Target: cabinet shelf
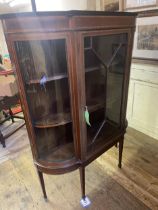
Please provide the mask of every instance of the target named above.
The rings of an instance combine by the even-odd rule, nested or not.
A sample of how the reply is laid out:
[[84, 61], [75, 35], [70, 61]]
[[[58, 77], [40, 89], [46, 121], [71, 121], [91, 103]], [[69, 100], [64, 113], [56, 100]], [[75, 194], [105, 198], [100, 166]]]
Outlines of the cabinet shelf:
[[[46, 82], [46, 83], [52, 81], [54, 81], [62, 79], [68, 78], [68, 75], [66, 74], [59, 74], [59, 75], [47, 77]], [[93, 66], [95, 67], [87, 67], [85, 72], [87, 73], [90, 72], [94, 71], [99, 70], [99, 67], [97, 66]], [[39, 84], [40, 83], [40, 79], [31, 79], [33, 80], [29, 80], [27, 83], [28, 85], [33, 84]]]
[[[54, 81], [66, 78], [68, 77], [67, 74], [59, 74], [59, 75], [48, 77], [47, 76], [46, 82]], [[40, 79], [34, 79], [27, 82], [28, 85], [33, 84], [39, 84], [40, 83]]]
[[[101, 67], [99, 66], [92, 66], [90, 67], [86, 67], [85, 69], [85, 73], [91, 72], [99, 70], [101, 70]], [[113, 67], [119, 65], [120, 64], [120, 60], [114, 60], [109, 66], [109, 67]], [[102, 67], [102, 69], [103, 69], [103, 68]]]
[[64, 125], [68, 123], [72, 122], [70, 113], [60, 113], [56, 114], [51, 114], [43, 117], [36, 121], [35, 120], [34, 127], [39, 128], [48, 128]]
[[86, 73], [95, 71], [100, 69], [100, 67], [99, 66], [96, 66], [92, 67], [86, 67], [85, 70]]
[[61, 161], [70, 159], [74, 157], [74, 150], [73, 143], [71, 142], [66, 144], [60, 145], [57, 147], [51, 150], [51, 149], [48, 151], [43, 152], [40, 157], [40, 159], [45, 161], [52, 162], [59, 162]]
[[[100, 99], [96, 99], [92, 100], [92, 99], [88, 101], [87, 104], [89, 112], [93, 112], [98, 110], [99, 109], [104, 108], [106, 105], [105, 99], [104, 101]], [[97, 102], [98, 101], [100, 102]]]

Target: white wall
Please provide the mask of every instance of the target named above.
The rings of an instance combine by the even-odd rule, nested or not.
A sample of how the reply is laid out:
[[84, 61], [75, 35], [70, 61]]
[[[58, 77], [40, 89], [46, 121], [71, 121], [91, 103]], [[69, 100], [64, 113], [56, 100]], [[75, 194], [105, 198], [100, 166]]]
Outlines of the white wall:
[[36, 0], [36, 2], [37, 10], [42, 11], [46, 10], [44, 11], [60, 10], [86, 10], [87, 8], [87, 0], [77, 0], [79, 1], [73, 0], [64, 0], [48, 1], [40, 0]]
[[[38, 12], [39, 11], [53, 11], [72, 10], [103, 10], [104, 6], [104, 0], [64, 0], [56, 0], [52, 1], [36, 0], [36, 4]], [[0, 3], [0, 14], [8, 13], [23, 12], [32, 11], [31, 2], [31, 0], [25, 0], [25, 4], [20, 4], [13, 6], [15, 7], [10, 7], [9, 5], [4, 3]]]
[[8, 52], [7, 46], [5, 40], [4, 34], [2, 26], [2, 22], [0, 20], [0, 54], [4, 56], [4, 55], [9, 53]]
[[129, 126], [134, 128], [154, 138], [158, 139], [158, 69], [157, 65], [137, 64], [132, 63], [131, 72], [129, 91], [128, 102], [127, 113], [127, 117], [129, 124]]
[[40, 0], [36, 0], [36, 2], [37, 10], [42, 11], [51, 11], [56, 10], [54, 11], [71, 10], [102, 10], [103, 8], [103, 0], [77, 0], [79, 1], [73, 0], [61, 0], [51, 1], [47, 1], [47, 3], [44, 2], [46, 1]]

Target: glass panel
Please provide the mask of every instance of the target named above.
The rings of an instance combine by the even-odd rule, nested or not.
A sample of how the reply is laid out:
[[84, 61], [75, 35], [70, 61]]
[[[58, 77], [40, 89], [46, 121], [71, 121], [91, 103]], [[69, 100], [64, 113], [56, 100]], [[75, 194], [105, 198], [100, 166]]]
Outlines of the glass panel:
[[127, 34], [117, 34], [115, 35], [84, 37], [84, 50], [85, 72], [85, 82], [86, 96], [85, 119], [87, 117], [89, 112], [89, 123], [87, 118], [86, 120], [87, 126], [88, 152], [93, 150], [97, 150], [97, 145], [108, 143], [108, 139], [117, 132], [119, 131], [120, 123], [121, 108], [122, 94], [123, 82], [125, 66], [125, 60], [127, 45]]
[[74, 150], [72, 130], [72, 123], [70, 103], [70, 99], [68, 79], [68, 74], [66, 52], [66, 44], [64, 39], [59, 39], [57, 40], [46, 40], [24, 41], [19, 41], [15, 42], [15, 46], [25, 87], [26, 94], [30, 113], [32, 122], [34, 129], [36, 137], [36, 141], [38, 152], [39, 158], [48, 161], [61, 161], [69, 159], [74, 156]]

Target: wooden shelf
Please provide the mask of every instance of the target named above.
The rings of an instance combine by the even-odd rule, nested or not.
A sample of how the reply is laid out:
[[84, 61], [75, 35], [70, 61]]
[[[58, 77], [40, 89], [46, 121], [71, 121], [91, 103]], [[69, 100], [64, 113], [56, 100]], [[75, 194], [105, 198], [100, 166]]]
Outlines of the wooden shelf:
[[92, 47], [84, 47], [84, 50], [92, 50]]
[[104, 108], [106, 103], [104, 102], [100, 103], [94, 105], [90, 105], [88, 106], [89, 108], [89, 112], [93, 112], [98, 110], [99, 109]]
[[93, 112], [98, 110], [99, 109], [104, 108], [106, 106], [106, 102], [102, 100], [104, 99], [102, 98], [103, 99], [97, 98], [99, 99], [96, 99], [92, 100], [94, 99], [88, 100], [87, 104], [89, 112]]
[[[103, 69], [99, 66], [93, 66], [95, 67], [91, 66], [93, 67], [86, 67], [85, 69], [85, 73], [91, 72]], [[119, 61], [115, 61], [115, 59], [110, 65], [109, 67], [113, 67], [121, 63]]]
[[40, 159], [45, 161], [52, 162], [58, 162], [66, 160], [68, 160], [74, 157], [74, 146], [72, 141], [71, 143], [63, 144], [65, 145], [60, 145], [57, 147], [49, 151], [46, 151], [41, 154], [43, 155], [40, 155]]
[[100, 67], [99, 66], [95, 66], [93, 67], [89, 67], [85, 68], [85, 73], [92, 72], [93, 71], [100, 70]]
[[57, 114], [51, 114], [43, 117], [38, 120], [34, 123], [34, 127], [39, 128], [47, 128], [59, 126], [64, 125], [71, 122], [71, 117], [70, 113], [59, 113]]
[[[67, 74], [59, 74], [59, 75], [48, 77], [47, 78], [46, 82], [54, 81], [66, 78], [68, 77]], [[33, 79], [35, 80], [31, 80], [26, 83], [28, 84], [39, 84], [40, 83], [40, 79]]]

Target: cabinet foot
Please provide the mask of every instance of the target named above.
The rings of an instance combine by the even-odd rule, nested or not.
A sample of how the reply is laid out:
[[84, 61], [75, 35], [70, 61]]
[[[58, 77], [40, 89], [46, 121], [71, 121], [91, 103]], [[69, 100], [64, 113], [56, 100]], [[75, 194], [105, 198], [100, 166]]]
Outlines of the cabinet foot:
[[80, 203], [82, 207], [87, 208], [89, 205], [90, 207], [91, 202], [89, 198], [86, 196], [85, 197], [81, 199]]
[[122, 164], [119, 163], [118, 166], [120, 168], [122, 168]]
[[41, 186], [43, 194], [45, 200], [47, 200], [47, 196], [45, 188], [45, 185], [43, 177], [43, 173], [37, 169], [37, 174], [38, 172], [39, 179]]

